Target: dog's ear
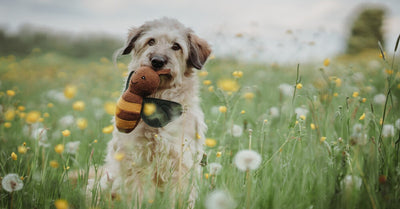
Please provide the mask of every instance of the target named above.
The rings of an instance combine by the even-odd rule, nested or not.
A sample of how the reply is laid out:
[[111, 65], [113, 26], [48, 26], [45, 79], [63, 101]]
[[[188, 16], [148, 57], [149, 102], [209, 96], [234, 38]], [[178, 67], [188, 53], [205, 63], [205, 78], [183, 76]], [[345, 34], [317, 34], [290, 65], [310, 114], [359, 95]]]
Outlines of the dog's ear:
[[191, 33], [189, 33], [188, 37], [190, 48], [188, 61], [188, 65], [192, 66], [195, 68], [200, 70], [206, 61], [211, 52], [211, 48], [210, 47], [206, 41]]
[[130, 53], [134, 47], [135, 41], [140, 37], [143, 32], [143, 31], [142, 27], [138, 28], [131, 28], [129, 31], [128, 37], [125, 46], [123, 48], [122, 55], [125, 55]]

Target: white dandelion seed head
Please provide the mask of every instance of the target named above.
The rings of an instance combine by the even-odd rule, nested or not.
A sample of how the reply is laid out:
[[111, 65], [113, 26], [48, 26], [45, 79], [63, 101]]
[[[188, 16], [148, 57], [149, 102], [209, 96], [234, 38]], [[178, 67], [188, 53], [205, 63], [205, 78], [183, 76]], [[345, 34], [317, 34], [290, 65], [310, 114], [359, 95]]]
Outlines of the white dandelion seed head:
[[47, 92], [46, 95], [47, 98], [58, 102], [60, 103], [64, 103], [68, 102], [68, 100], [65, 96], [64, 93], [56, 90], [51, 90]]
[[207, 196], [206, 200], [205, 205], [207, 209], [231, 209], [236, 208], [236, 204], [234, 200], [230, 195], [229, 193], [219, 190], [215, 190]]
[[271, 118], [275, 118], [279, 117], [280, 114], [279, 109], [278, 107], [271, 107], [269, 110], [269, 116], [270, 114]]
[[212, 175], [218, 175], [221, 171], [222, 169], [222, 165], [219, 163], [210, 163], [209, 166], [209, 174]]
[[375, 104], [384, 105], [386, 101], [386, 96], [383, 94], [378, 94], [374, 96], [373, 100]]
[[66, 152], [70, 154], [76, 154], [79, 149], [80, 141], [72, 141], [74, 142], [70, 142], [66, 143], [65, 148]]
[[309, 111], [306, 109], [302, 107], [299, 107], [295, 109], [295, 111], [297, 119], [299, 119], [300, 116], [307, 116], [307, 115]]
[[395, 123], [395, 127], [399, 130], [400, 130], [400, 118], [398, 119], [397, 119]]
[[234, 159], [234, 162], [238, 169], [243, 171], [250, 170], [254, 170], [258, 168], [261, 163], [262, 160], [260, 154], [252, 150], [240, 150], [236, 155]]
[[232, 127], [231, 132], [232, 136], [236, 137], [240, 137], [243, 133], [243, 128], [241, 126], [234, 124]]
[[362, 179], [360, 177], [352, 175], [346, 175], [342, 181], [341, 183], [342, 189], [352, 189], [354, 188], [358, 190], [361, 187], [362, 183]]
[[62, 116], [64, 117], [60, 118], [58, 122], [61, 127], [65, 128], [74, 124], [75, 120], [74, 116], [70, 115], [65, 115], [67, 116]]
[[47, 141], [48, 137], [47, 136], [47, 129], [43, 128], [37, 128], [32, 131], [31, 137], [37, 140], [42, 141]]
[[372, 60], [368, 62], [368, 67], [373, 69], [377, 69], [381, 67], [381, 63], [379, 61], [375, 60]]
[[394, 135], [394, 126], [391, 124], [385, 124], [383, 127], [382, 132], [382, 136], [385, 137], [393, 137]]
[[8, 174], [3, 178], [2, 183], [2, 185], [3, 189], [10, 193], [16, 191], [21, 190], [23, 187], [23, 182], [17, 174]]
[[362, 129], [362, 124], [358, 123], [356, 123], [353, 127], [353, 133], [354, 135], [357, 134], [361, 133]]
[[293, 85], [288, 84], [286, 83], [282, 83], [284, 84], [280, 84], [278, 88], [279, 88], [279, 90], [283, 95], [288, 96], [292, 96], [294, 92], [294, 88]]
[[352, 77], [355, 82], [363, 82], [365, 79], [364, 74], [360, 72], [356, 72], [358, 73], [354, 73]]

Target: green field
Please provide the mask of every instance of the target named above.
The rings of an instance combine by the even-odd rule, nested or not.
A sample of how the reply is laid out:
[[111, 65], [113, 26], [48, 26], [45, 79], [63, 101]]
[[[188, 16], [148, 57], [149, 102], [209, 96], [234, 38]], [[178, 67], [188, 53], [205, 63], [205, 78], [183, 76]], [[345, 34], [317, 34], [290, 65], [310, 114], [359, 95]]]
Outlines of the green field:
[[[200, 71], [202, 107], [208, 127], [206, 152], [208, 156], [208, 163], [218, 163], [223, 166], [218, 174], [210, 174], [210, 167], [204, 167], [202, 177], [199, 181], [199, 196], [196, 202], [196, 208], [204, 208], [208, 194], [217, 189], [229, 193], [238, 208], [398, 208], [400, 204], [399, 126], [400, 110], [399, 106], [400, 88], [399, 60], [393, 62], [393, 49], [388, 49], [386, 60], [382, 59], [379, 52], [366, 53], [355, 57], [330, 58], [330, 62], [318, 59], [309, 64], [289, 64], [285, 65], [254, 63], [216, 57], [209, 60], [204, 69]], [[4, 56], [0, 58], [0, 175], [3, 179], [7, 174], [14, 173], [23, 179], [23, 189], [9, 193], [4, 189], [0, 189], [0, 208], [66, 208], [66, 203], [71, 208], [129, 208], [135, 203], [126, 203], [123, 194], [113, 202], [104, 194], [99, 194], [100, 200], [92, 199], [89, 207], [85, 203], [86, 175], [82, 175], [76, 184], [69, 181], [67, 175], [78, 170], [86, 172], [90, 166], [99, 166], [103, 163], [106, 145], [112, 136], [109, 132], [115, 103], [121, 93], [128, 60], [123, 58], [116, 66], [107, 58], [73, 58], [56, 53], [44, 52], [37, 48], [26, 56]], [[248, 148], [251, 137], [251, 149], [261, 154], [262, 162], [258, 169], [243, 172], [236, 167], [233, 161], [237, 152]], [[170, 202], [168, 194], [159, 193], [156, 197], [143, 202], [142, 208], [164, 208]], [[181, 201], [185, 192], [176, 199]]]

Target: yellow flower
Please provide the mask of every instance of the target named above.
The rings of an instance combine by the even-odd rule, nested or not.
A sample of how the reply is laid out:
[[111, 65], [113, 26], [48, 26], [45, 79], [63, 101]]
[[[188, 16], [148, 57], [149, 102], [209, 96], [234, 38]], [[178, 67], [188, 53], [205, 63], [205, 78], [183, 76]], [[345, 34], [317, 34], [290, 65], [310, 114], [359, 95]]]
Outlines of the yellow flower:
[[114, 159], [118, 161], [122, 161], [124, 159], [125, 155], [124, 153], [120, 152], [116, 152], [114, 155]]
[[385, 69], [386, 74], [391, 75], [395, 72], [394, 71], [390, 69]]
[[204, 174], [206, 180], [207, 179], [209, 178], [209, 174], [207, 173]]
[[20, 105], [19, 107], [18, 105], [18, 110], [21, 111], [25, 111], [26, 108], [24, 106]]
[[320, 138], [320, 141], [321, 143], [325, 141], [327, 137], [323, 136]]
[[26, 117], [26, 113], [25, 112], [21, 112], [20, 114], [19, 112], [19, 117], [22, 118], [22, 119]]
[[109, 125], [109, 126], [104, 127], [102, 130], [103, 133], [108, 134], [112, 133], [113, 129], [114, 131], [114, 126], [113, 125]]
[[4, 125], [5, 128], [9, 128], [13, 125], [9, 122], [5, 122]]
[[313, 123], [311, 123], [310, 126], [312, 130], [315, 130], [316, 128], [315, 124]]
[[43, 117], [48, 118], [50, 116], [49, 113], [47, 113], [47, 112], [43, 114]]
[[335, 83], [336, 83], [336, 87], [340, 87], [342, 83], [342, 80], [340, 78], [336, 78]]
[[57, 145], [56, 145], [54, 149], [56, 153], [61, 154], [63, 153], [64, 149], [64, 145], [63, 144], [59, 144]]
[[47, 107], [51, 108], [55, 106], [54, 105], [53, 103], [49, 103], [48, 102]]
[[44, 118], [40, 117], [38, 120], [38, 122], [43, 122], [44, 120]]
[[98, 141], [96, 138], [93, 142], [93, 143], [97, 143]]
[[118, 63], [117, 67], [120, 69], [126, 69], [127, 68], [126, 64], [122, 63]]
[[64, 90], [64, 96], [69, 99], [74, 98], [77, 92], [77, 87], [73, 85], [67, 85]]
[[59, 163], [57, 161], [53, 160], [49, 162], [49, 165], [53, 168], [58, 168], [59, 167]]
[[148, 116], [153, 114], [156, 110], [157, 107], [156, 106], [154, 103], [146, 103], [143, 108], [143, 113]]
[[247, 112], [245, 110], [240, 110], [242, 111], [239, 113], [244, 114]]
[[217, 152], [216, 155], [216, 157], [221, 157], [222, 153], [223, 152]]
[[28, 124], [32, 124], [38, 122], [39, 118], [40, 120], [40, 114], [41, 116], [40, 112], [36, 111], [31, 111], [27, 114], [26, 119], [25, 119]]
[[247, 100], [251, 100], [255, 97], [254, 93], [250, 92], [246, 92], [244, 95], [244, 98]]
[[400, 89], [400, 84], [399, 85], [398, 83], [397, 88]]
[[201, 137], [199, 133], [196, 133], [196, 139], [201, 139]]
[[62, 133], [63, 136], [66, 137], [70, 136], [71, 132], [67, 129], [65, 130], [63, 130]]
[[109, 101], [104, 104], [104, 108], [107, 114], [112, 115], [116, 114], [115, 113], [116, 108], [116, 104], [115, 102], [111, 102]]
[[359, 96], [359, 92], [353, 92], [352, 96], [355, 98]]
[[362, 101], [364, 103], [368, 100], [366, 98], [362, 98], [361, 102]]
[[214, 54], [211, 54], [208, 59], [211, 60], [215, 59], [216, 58]]
[[221, 106], [220, 105], [219, 110], [221, 113], [226, 113], [227, 111], [227, 107], [225, 106]]
[[214, 86], [209, 86], [208, 89], [209, 92], [214, 92]]
[[77, 101], [73, 103], [73, 109], [79, 111], [83, 111], [85, 108], [85, 103], [82, 101]]
[[300, 83], [299, 82], [296, 86], [297, 89], [302, 89], [303, 85]]
[[150, 204], [151, 204], [155, 201], [153, 199], [149, 199], [148, 202]]
[[299, 118], [303, 120], [307, 119], [306, 118], [306, 116], [302, 115], [300, 115]]
[[203, 83], [203, 85], [211, 85], [212, 84], [211, 80], [204, 80]]
[[110, 62], [106, 57], [102, 57], [100, 60], [101, 63], [106, 64]]
[[336, 92], [332, 95], [335, 97], [339, 96], [338, 95], [338, 93]]
[[243, 72], [241, 71], [235, 71], [231, 74], [236, 78], [241, 78], [243, 76]]
[[24, 146], [18, 146], [18, 152], [21, 154], [26, 154], [27, 150], [28, 149]]
[[239, 90], [239, 85], [236, 80], [228, 79], [222, 79], [217, 82], [217, 86], [221, 89], [228, 92], [235, 92]]
[[364, 113], [360, 116], [359, 120], [364, 120], [365, 118], [365, 113]]
[[204, 77], [208, 75], [208, 72], [203, 70], [204, 71], [200, 71], [198, 74], [199, 76]]
[[15, 94], [15, 91], [11, 90], [7, 90], [6, 93], [7, 95], [11, 97], [15, 96], [16, 92]]
[[295, 123], [296, 125], [300, 122], [296, 120]]
[[206, 138], [205, 143], [205, 145], [209, 147], [213, 147], [216, 146], [217, 143], [215, 139], [210, 138]]
[[128, 71], [124, 71], [122, 74], [122, 78], [123, 76], [124, 78], [128, 76], [129, 74], [129, 72]]
[[62, 199], [59, 199], [54, 202], [56, 209], [68, 209], [69, 207], [69, 205], [67, 201]]
[[383, 119], [381, 117], [380, 120], [379, 124], [382, 125], [383, 123]]
[[87, 128], [88, 124], [88, 121], [84, 118], [79, 118], [78, 120], [77, 118], [76, 125], [77, 125], [79, 129], [83, 130], [83, 129]]
[[263, 123], [264, 122], [265, 125], [268, 121], [267, 119], [264, 119]]
[[10, 121], [14, 119], [15, 117], [16, 112], [12, 109], [7, 110], [4, 114], [4, 116], [5, 120]]
[[330, 60], [331, 59], [327, 58], [323, 61], [323, 65], [326, 67], [330, 65]]
[[11, 154], [11, 158], [15, 161], [17, 160], [17, 153], [16, 155], [13, 151]]

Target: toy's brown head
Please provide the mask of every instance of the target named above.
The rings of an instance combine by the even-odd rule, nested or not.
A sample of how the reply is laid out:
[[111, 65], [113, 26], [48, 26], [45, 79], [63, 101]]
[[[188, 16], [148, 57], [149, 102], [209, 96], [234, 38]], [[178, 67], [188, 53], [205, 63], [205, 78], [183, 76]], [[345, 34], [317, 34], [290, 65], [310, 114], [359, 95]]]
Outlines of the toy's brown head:
[[170, 73], [170, 69], [165, 69], [157, 71], [154, 71], [151, 67], [143, 66], [135, 71], [132, 76], [130, 82], [130, 84], [128, 90], [134, 94], [144, 97], [148, 96], [155, 92], [158, 87], [160, 84], [160, 75], [165, 75]]

